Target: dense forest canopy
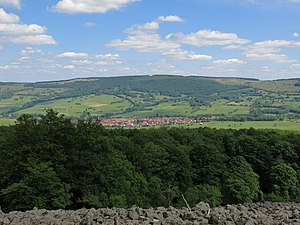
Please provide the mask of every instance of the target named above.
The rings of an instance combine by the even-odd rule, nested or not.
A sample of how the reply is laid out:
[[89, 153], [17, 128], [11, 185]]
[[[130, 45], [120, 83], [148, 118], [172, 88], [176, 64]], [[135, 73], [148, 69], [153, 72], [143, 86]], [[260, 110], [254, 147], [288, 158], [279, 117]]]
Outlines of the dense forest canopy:
[[50, 109], [40, 120], [28, 115], [22, 115], [14, 126], [0, 128], [0, 204], [3, 211], [32, 209], [34, 207], [52, 209], [60, 208], [73, 209], [84, 207], [129, 207], [133, 205], [144, 207], [166, 206], [171, 205], [178, 207], [184, 206], [183, 194], [191, 206], [201, 201], [209, 202], [213, 206], [222, 204], [252, 202], [268, 200], [273, 201], [300, 201], [299, 171], [300, 137], [299, 133], [249, 129], [241, 130], [220, 130], [205, 128], [192, 129], [176, 128], [142, 129], [107, 129], [90, 121], [80, 121], [73, 125], [70, 120]]

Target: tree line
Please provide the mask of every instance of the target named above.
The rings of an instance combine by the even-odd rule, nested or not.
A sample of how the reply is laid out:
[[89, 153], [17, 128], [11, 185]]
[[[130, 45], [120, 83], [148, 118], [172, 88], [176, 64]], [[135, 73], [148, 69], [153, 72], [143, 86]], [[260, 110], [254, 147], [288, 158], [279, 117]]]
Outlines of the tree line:
[[27, 115], [22, 115], [13, 126], [0, 128], [0, 207], [4, 211], [32, 209], [34, 207], [52, 209], [72, 209], [96, 207], [130, 207], [134, 205], [142, 207], [172, 206], [179, 207], [185, 206], [182, 196], [183, 194], [191, 207], [201, 201], [209, 202], [211, 206], [232, 203], [239, 203], [265, 201], [300, 202], [299, 176], [300, 133], [284, 131], [246, 129], [240, 130], [219, 130], [207, 128], [188, 129], [182, 128], [134, 129], [107, 129], [91, 120], [84, 120], [74, 124], [70, 120], [52, 110], [48, 110], [47, 114], [40, 119]]

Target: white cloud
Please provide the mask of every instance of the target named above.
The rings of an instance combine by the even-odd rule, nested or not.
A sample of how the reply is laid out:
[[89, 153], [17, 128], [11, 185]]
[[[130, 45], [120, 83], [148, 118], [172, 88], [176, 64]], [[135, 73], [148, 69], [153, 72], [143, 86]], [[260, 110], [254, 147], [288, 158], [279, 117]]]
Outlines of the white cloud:
[[268, 61], [272, 61], [282, 63], [290, 62], [289, 57], [283, 54], [257, 54], [251, 53], [253, 54], [249, 54], [245, 55], [245, 58], [249, 60], [253, 60]]
[[261, 72], [271, 72], [271, 68], [270, 70], [269, 66], [264, 66], [261, 68]]
[[31, 35], [19, 36], [13, 37], [15, 36], [2, 38], [1, 37], [0, 42], [10, 42], [16, 44], [36, 45], [53, 45], [57, 44], [56, 42], [51, 36], [42, 34], [44, 35]]
[[197, 53], [190, 51], [185, 51], [181, 49], [172, 49], [166, 52], [163, 52], [162, 55], [168, 56], [175, 59], [182, 60], [212, 60], [212, 56], [206, 55], [197, 54]]
[[162, 16], [158, 17], [158, 21], [165, 22], [181, 22], [185, 21], [183, 19], [176, 15], [170, 15], [168, 16]]
[[72, 63], [78, 65], [79, 64], [83, 64], [88, 65], [89, 64], [93, 64], [93, 62], [89, 60], [85, 59], [83, 60], [72, 60]]
[[283, 40], [267, 40], [265, 41], [253, 43], [255, 44], [253, 46], [258, 48], [262, 47], [266, 48], [279, 47], [300, 47], [300, 42], [291, 41]]
[[300, 64], [294, 64], [290, 65], [290, 68], [295, 69], [300, 69]]
[[26, 56], [34, 54], [38, 54], [42, 53], [42, 51], [38, 49], [36, 49], [32, 47], [26, 47], [25, 49], [21, 50], [20, 55], [22, 56]]
[[249, 43], [249, 40], [239, 38], [237, 34], [233, 33], [224, 33], [219, 31], [205, 30], [200, 30], [196, 32], [188, 34], [178, 33], [174, 33], [167, 35], [166, 39], [171, 40], [180, 43], [192, 45], [200, 47], [207, 46], [212, 46], [233, 45], [241, 45]]
[[86, 53], [82, 53], [70, 52], [66, 52], [64, 53], [63, 53], [57, 56], [59, 58], [87, 58], [89, 55]]
[[47, 29], [48, 28], [44, 27], [34, 24], [27, 25], [25, 24], [10, 24], [2, 23], [4, 24], [0, 24], [0, 34], [11, 35], [26, 35], [41, 34], [45, 33]]
[[73, 65], [67, 65], [62, 67], [65, 69], [70, 70], [76, 69], [75, 68], [75, 66]]
[[154, 21], [147, 23], [133, 26], [130, 28], [125, 30], [126, 33], [133, 34], [141, 34], [148, 33], [148, 32], [152, 33], [158, 30], [160, 27], [159, 23], [155, 21]]
[[104, 61], [99, 61], [94, 64], [98, 65], [108, 65], [108, 62]]
[[282, 52], [282, 48], [300, 48], [300, 42], [284, 40], [265, 40], [267, 41], [257, 42], [249, 46], [243, 48], [244, 54], [246, 59], [251, 60], [261, 60], [277, 62], [281, 63], [286, 62], [290, 62], [293, 60], [289, 60], [288, 56], [284, 54], [279, 54]]
[[118, 54], [113, 54], [109, 53], [107, 54], [89, 55], [88, 53], [80, 52], [65, 52], [56, 56], [57, 58], [76, 59], [85, 59], [83, 60], [78, 60], [75, 62], [79, 62], [82, 64], [86, 64], [89, 62], [93, 62], [88, 60], [93, 60], [97, 63], [99, 59], [100, 61], [107, 60], [112, 60], [112, 61], [116, 60], [120, 60], [120, 55]]
[[54, 11], [65, 13], [73, 14], [80, 13], [105, 13], [111, 10], [118, 10], [125, 6], [126, 5], [134, 2], [137, 0], [61, 0], [53, 7]]
[[3, 8], [0, 8], [0, 23], [18, 23], [19, 21], [19, 17], [16, 15], [11, 13], [7, 13]]
[[295, 37], [300, 37], [300, 34], [297, 32], [295, 32], [295, 34], [294, 32], [292, 36]]
[[176, 49], [180, 47], [181, 46], [177, 43], [176, 43], [162, 39], [160, 35], [156, 34], [140, 34], [136, 35], [133, 35], [129, 36], [124, 40], [119, 40], [119, 39], [111, 41], [108, 45], [108, 47], [112, 47], [117, 49], [120, 50], [134, 50], [140, 52], [165, 52], [171, 49]]
[[183, 19], [175, 15], [171, 15], [167, 16], [161, 16], [159, 17], [155, 20], [147, 23], [141, 24], [136, 25], [129, 28], [125, 30], [125, 32], [131, 34], [135, 34], [148, 33], [148, 32], [152, 33], [157, 31], [160, 27], [160, 23], [163, 22], [183, 22]]
[[91, 22], [88, 22], [84, 23], [84, 26], [89, 28], [92, 27], [96, 26], [96, 23]]
[[19, 9], [21, 8], [21, 0], [0, 0], [0, 5], [3, 5], [16, 8]]
[[104, 60], [118, 60], [120, 59], [120, 55], [118, 54], [112, 54], [108, 53], [110, 54], [103, 54], [95, 55], [95, 57], [93, 58]]
[[231, 58], [233, 59], [229, 59], [217, 60], [212, 63], [216, 65], [227, 66], [234, 66], [247, 64], [246, 62], [239, 59]]
[[0, 42], [3, 43], [8, 42], [18, 44], [39, 45], [48, 44], [52, 45], [57, 43], [52, 36], [46, 35], [47, 28], [36, 24], [20, 24], [20, 19], [17, 15], [8, 13], [1, 8], [0, 9]]

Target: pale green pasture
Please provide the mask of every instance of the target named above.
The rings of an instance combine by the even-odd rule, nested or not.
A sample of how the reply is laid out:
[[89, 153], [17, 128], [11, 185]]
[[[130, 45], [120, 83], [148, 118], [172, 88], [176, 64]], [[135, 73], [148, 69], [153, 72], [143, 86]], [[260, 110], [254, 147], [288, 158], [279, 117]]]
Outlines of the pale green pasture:
[[26, 96], [27, 97], [17, 96], [13, 96], [13, 97], [6, 99], [0, 99], [0, 112], [2, 112], [8, 110], [13, 107], [19, 108], [22, 105], [32, 100], [32, 97]]
[[34, 114], [45, 114], [45, 110], [51, 108], [67, 116], [80, 116], [85, 110], [93, 115], [103, 115], [107, 113], [111, 113], [123, 111], [130, 106], [129, 102], [123, 99], [110, 95], [102, 95], [98, 96], [92, 95], [88, 95], [90, 96], [86, 96], [75, 98], [70, 98], [57, 100], [39, 104], [33, 107], [19, 111], [19, 114], [25, 113]]
[[244, 114], [248, 114], [250, 109], [250, 105], [249, 107], [246, 103], [244, 104], [234, 104], [225, 100], [219, 100], [215, 101], [210, 104], [212, 106], [199, 107], [199, 110], [195, 113], [199, 115], [208, 114], [222, 114], [229, 115]]
[[238, 122], [234, 122], [226, 121], [224, 122], [214, 122], [204, 123], [202, 126], [213, 128], [222, 129], [220, 128], [227, 129], [239, 129], [250, 128], [252, 127], [256, 129], [272, 129], [289, 130], [300, 131], [300, 121], [296, 122], [284, 121], [258, 121]]
[[15, 119], [4, 118], [0, 118], [0, 126], [5, 126], [14, 125], [15, 121]]

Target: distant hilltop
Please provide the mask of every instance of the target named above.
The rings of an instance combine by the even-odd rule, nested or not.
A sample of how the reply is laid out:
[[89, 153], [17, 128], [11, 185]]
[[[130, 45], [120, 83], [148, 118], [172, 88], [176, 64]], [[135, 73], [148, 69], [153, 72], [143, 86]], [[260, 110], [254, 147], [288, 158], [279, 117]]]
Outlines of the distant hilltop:
[[220, 120], [235, 120], [239, 121], [256, 120], [298, 120], [300, 113], [300, 79], [293, 79], [269, 81], [261, 81], [256, 79], [246, 78], [218, 77], [185, 76], [165, 75], [154, 75], [152, 76], [132, 76], [93, 78], [82, 78], [60, 81], [55, 81], [32, 83], [0, 83], [0, 117], [15, 118], [24, 113], [28, 113], [39, 116], [45, 114], [45, 110], [51, 108], [69, 117], [76, 118], [82, 117], [86, 114], [97, 117], [124, 117], [199, 117], [216, 118]]

